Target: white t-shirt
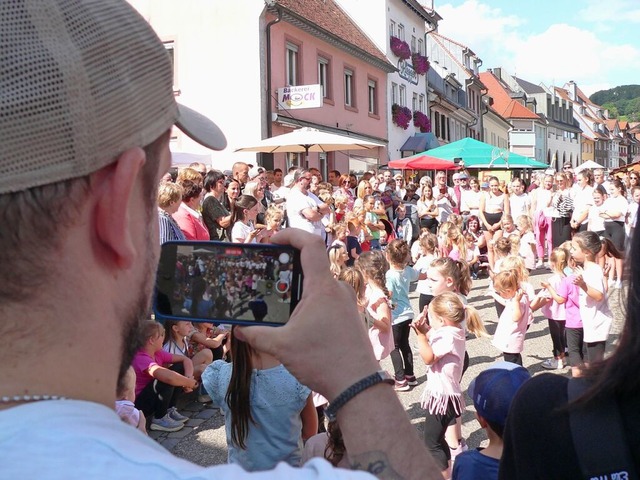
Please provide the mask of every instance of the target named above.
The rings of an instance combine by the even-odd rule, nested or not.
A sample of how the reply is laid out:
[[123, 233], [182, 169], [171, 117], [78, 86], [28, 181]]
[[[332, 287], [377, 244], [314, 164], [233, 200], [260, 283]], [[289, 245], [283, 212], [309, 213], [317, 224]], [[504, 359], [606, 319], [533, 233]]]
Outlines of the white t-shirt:
[[[426, 273], [431, 264], [436, 257], [432, 254], [428, 255], [422, 256], [418, 259], [413, 268], [421, 273]], [[429, 279], [425, 279], [423, 280], [418, 280], [416, 287], [416, 292], [420, 294], [429, 295], [433, 295]]]
[[609, 307], [604, 284], [605, 280], [603, 272], [600, 266], [592, 263], [586, 266], [583, 272], [583, 278], [587, 286], [604, 293], [604, 299], [598, 302], [590, 297], [582, 288], [579, 292], [579, 304], [580, 314], [583, 324], [585, 342], [591, 342], [606, 341], [612, 321], [612, 315]]
[[601, 206], [592, 206], [589, 211], [588, 220], [588, 230], [595, 232], [601, 232], [605, 230], [604, 223], [604, 218], [600, 217], [600, 213], [604, 211], [605, 207], [603, 203]]
[[531, 246], [533, 245], [535, 248], [536, 242], [534, 235], [531, 231], [529, 231], [521, 236], [519, 254], [524, 260], [526, 268], [531, 270], [535, 268], [535, 254]]
[[618, 212], [620, 213], [620, 216], [615, 218], [604, 218], [604, 223], [613, 221], [624, 222], [629, 206], [627, 199], [621, 195], [617, 197], [610, 196], [606, 199], [603, 205], [603, 210], [607, 211]]
[[[248, 237], [250, 233], [254, 228], [252, 224], [247, 225], [240, 221], [236, 221], [232, 228], [231, 236], [232, 242], [243, 242]], [[257, 239], [255, 238], [249, 243], [257, 243]]]
[[461, 199], [460, 212], [470, 212], [471, 215], [478, 215], [481, 195], [483, 193], [480, 191], [475, 192], [473, 189], [461, 190]]
[[[447, 221], [449, 215], [453, 213], [453, 207], [450, 200], [444, 197], [439, 200], [436, 200], [436, 204], [439, 208], [438, 213], [438, 222], [441, 224]], [[447, 186], [447, 192], [450, 198], [455, 201], [456, 197], [453, 188]], [[439, 187], [435, 187], [433, 192], [436, 199], [440, 194]]]
[[529, 215], [530, 201], [529, 196], [525, 193], [519, 196], [517, 195], [512, 195], [509, 197], [510, 209], [510, 214], [515, 222], [519, 216], [524, 215]]
[[322, 236], [323, 229], [321, 221], [312, 222], [302, 215], [302, 211], [307, 208], [315, 208], [318, 204], [315, 199], [318, 198], [310, 192], [306, 195], [296, 188], [293, 188], [289, 193], [286, 203], [286, 208], [290, 227], [302, 229], [302, 230]]
[[[574, 210], [572, 215], [572, 219], [575, 219], [586, 212], [589, 212], [589, 209], [594, 205], [593, 196], [593, 187], [587, 185], [586, 187], [582, 189], [576, 184], [574, 192]], [[589, 216], [587, 214], [583, 221], [579, 225], [587, 224]]]
[[354, 479], [374, 479], [369, 473], [333, 468], [326, 460], [316, 458], [307, 462], [303, 468], [294, 468], [285, 463], [280, 463], [274, 470], [262, 472], [248, 473], [238, 466], [228, 464], [205, 468], [174, 456], [158, 443], [135, 428], [123, 422], [112, 409], [96, 403], [73, 400], [35, 402], [0, 411], [0, 447], [3, 458], [1, 472], [2, 478], [26, 478], [71, 480], [95, 478], [173, 480], [190, 478], [223, 480], [242, 479], [316, 479], [325, 478]]

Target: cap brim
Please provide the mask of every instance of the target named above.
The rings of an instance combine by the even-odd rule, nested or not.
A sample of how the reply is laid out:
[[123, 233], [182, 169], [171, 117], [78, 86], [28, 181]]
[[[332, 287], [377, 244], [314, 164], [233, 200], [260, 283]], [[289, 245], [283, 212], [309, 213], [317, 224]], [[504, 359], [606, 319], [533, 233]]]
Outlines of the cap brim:
[[226, 138], [220, 128], [212, 121], [208, 118], [192, 109], [178, 103], [178, 110], [179, 116], [175, 124], [179, 129], [192, 139], [202, 145], [213, 150], [222, 150], [226, 148], [227, 144]]

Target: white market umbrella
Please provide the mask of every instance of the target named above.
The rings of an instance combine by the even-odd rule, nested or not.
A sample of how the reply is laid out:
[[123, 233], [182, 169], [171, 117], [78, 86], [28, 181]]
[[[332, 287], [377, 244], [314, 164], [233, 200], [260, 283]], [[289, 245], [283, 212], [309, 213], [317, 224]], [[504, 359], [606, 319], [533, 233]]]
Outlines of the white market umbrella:
[[590, 160], [578, 165], [575, 169], [574, 167], [574, 172], [577, 173], [583, 170], [588, 169], [603, 169], [605, 168], [601, 165], [595, 162], [595, 161]]
[[308, 127], [304, 127], [288, 133], [268, 138], [263, 140], [252, 146], [243, 147], [235, 150], [237, 152], [287, 153], [305, 153], [306, 158], [310, 152], [326, 152], [342, 150], [348, 150], [371, 149], [379, 147], [385, 147], [386, 145], [379, 143], [367, 141], [358, 138], [321, 131], [317, 129]]

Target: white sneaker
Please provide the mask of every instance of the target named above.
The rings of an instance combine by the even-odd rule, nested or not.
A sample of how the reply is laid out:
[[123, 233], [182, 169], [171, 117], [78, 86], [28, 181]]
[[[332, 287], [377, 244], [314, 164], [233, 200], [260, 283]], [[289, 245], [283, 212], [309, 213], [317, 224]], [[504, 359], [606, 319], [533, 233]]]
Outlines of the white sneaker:
[[559, 368], [558, 365], [558, 360], [554, 358], [551, 358], [546, 360], [542, 363], [542, 367], [549, 370], [554, 370]]
[[622, 288], [622, 284], [621, 280], [618, 279], [615, 283], [614, 286], [614, 288], [618, 289]]
[[538, 269], [542, 268], [543, 266], [543, 262], [542, 260], [538, 260], [538, 262], [536, 264], [535, 268]]

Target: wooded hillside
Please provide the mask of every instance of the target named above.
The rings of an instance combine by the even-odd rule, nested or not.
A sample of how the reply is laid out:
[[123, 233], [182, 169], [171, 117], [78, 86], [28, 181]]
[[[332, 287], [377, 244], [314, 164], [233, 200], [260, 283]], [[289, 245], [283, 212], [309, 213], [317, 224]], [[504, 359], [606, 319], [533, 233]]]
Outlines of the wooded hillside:
[[609, 114], [611, 118], [618, 118], [630, 121], [640, 121], [640, 85], [625, 85], [606, 90], [599, 91], [590, 96], [590, 100], [594, 103], [603, 107], [609, 110]]

